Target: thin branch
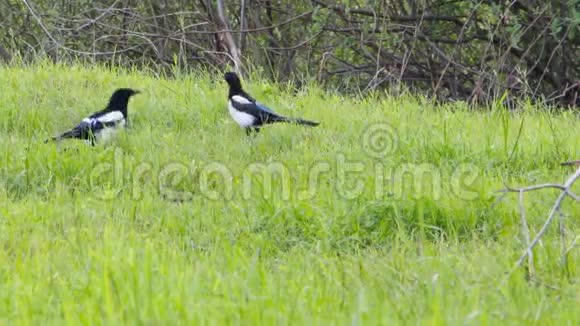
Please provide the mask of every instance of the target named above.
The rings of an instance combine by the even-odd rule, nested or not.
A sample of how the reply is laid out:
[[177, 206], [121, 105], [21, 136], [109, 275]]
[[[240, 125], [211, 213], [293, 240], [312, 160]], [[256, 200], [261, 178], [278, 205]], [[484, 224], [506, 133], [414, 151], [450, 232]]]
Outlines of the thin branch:
[[229, 28], [225, 28], [218, 31], [194, 31], [191, 33], [200, 34], [215, 34], [227, 32], [230, 33], [251, 33], [271, 30], [288, 24], [303, 17], [311, 15], [314, 11], [309, 11], [290, 18], [280, 23], [268, 26], [250, 29], [242, 29], [234, 30]]
[[[568, 92], [569, 91], [575, 88], [576, 88], [580, 89], [580, 82], [575, 82], [577, 83], [574, 83], [570, 86], [559, 92], [560, 94], [553, 97], [551, 97], [545, 100], [544, 103], [545, 104], [552, 102], [560, 98], [566, 97]], [[570, 161], [575, 165], [580, 165], [580, 160], [575, 160], [577, 161]], [[565, 162], [560, 165], [573, 165], [571, 164], [565, 164], [571, 162]], [[558, 91], [551, 94], [558, 93]]]
[[301, 42], [293, 46], [287, 47], [265, 47], [265, 49], [272, 50], [293, 50], [301, 47], [307, 44], [323, 33], [323, 31], [319, 31], [312, 36]]
[[[533, 265], [533, 249], [541, 240], [555, 216], [560, 210], [562, 202], [567, 195], [570, 195], [569, 191], [577, 179], [580, 178], [580, 167], [569, 177], [563, 185], [549, 184], [528, 187], [519, 189], [507, 188], [501, 191], [503, 193], [502, 198], [509, 192], [519, 192], [518, 202], [522, 224], [522, 231], [527, 244], [526, 245], [527, 247], [517, 261], [512, 271], [509, 272], [503, 280], [502, 283], [506, 281], [511, 274], [521, 266], [526, 257], [528, 257], [529, 267]], [[529, 240], [529, 230], [525, 216], [523, 196], [526, 191], [532, 191], [547, 188], [556, 188], [562, 191], [551, 208], [549, 214], [542, 227], [531, 242]], [[566, 261], [566, 256], [568, 252], [565, 247], [563, 218], [561, 216], [560, 223], [560, 234], [563, 248], [562, 251], [562, 261]], [[529, 269], [527, 274], [533, 276], [533, 269]]]
[[[516, 265], [520, 266], [523, 261], [528, 254], [538, 242], [545, 233], [548, 227], [552, 221], [556, 213], [560, 208], [561, 204], [563, 200], [566, 196], [566, 191], [562, 191], [556, 200], [550, 211], [550, 213], [544, 224], [534, 239], [530, 244], [526, 250], [517, 261]], [[580, 176], [580, 168], [578, 168], [574, 174], [565, 182], [564, 186], [566, 190], [569, 190], [574, 183]]]
[[560, 210], [559, 215], [560, 215], [559, 222], [559, 231], [561, 244], [562, 264], [563, 265], [565, 270], [568, 272], [567, 257], [566, 236], [565, 220], [565, 216]]
[[134, 46], [121, 50], [117, 51], [101, 52], [93, 52], [79, 51], [65, 46], [58, 42], [48, 30], [42, 22], [40, 18], [34, 11], [30, 5], [27, 0], [22, 0], [25, 5], [28, 9], [31, 14], [35, 19], [43, 31], [47, 36], [57, 47], [67, 51], [72, 52], [77, 54], [98, 56], [103, 55], [114, 55], [119, 54], [124, 52], [128, 52], [141, 46], [139, 45]]
[[458, 36], [456, 45], [453, 49], [453, 51], [450, 58], [447, 62], [443, 70], [440, 75], [439, 79], [434, 89], [435, 96], [443, 80], [444, 76], [451, 64], [456, 54], [460, 47], [461, 42], [464, 38], [464, 34], [466, 29], [473, 17], [476, 13], [477, 8], [481, 5], [482, 1], [479, 1], [473, 8], [467, 20], [463, 25]]
[[564, 254], [566, 256], [575, 248], [577, 244], [576, 243], [578, 239], [578, 236], [576, 236], [570, 245], [567, 249]]
[[[347, 13], [375, 17], [394, 21], [403, 22], [416, 22], [421, 20], [428, 21], [443, 21], [452, 22], [458, 25], [463, 25], [463, 21], [459, 17], [455, 16], [435, 15], [415, 16], [389, 15], [383, 15], [379, 14], [374, 10], [370, 9], [358, 8], [349, 8]], [[344, 6], [336, 5], [330, 5], [318, 0], [313, 0], [313, 2], [321, 6], [344, 14], [346, 10]]]
[[497, 192], [507, 193], [510, 192], [525, 192], [534, 191], [540, 189], [549, 188], [553, 188], [561, 190], [567, 195], [577, 201], [580, 201], [580, 197], [571, 192], [570, 189], [565, 187], [565, 185], [556, 184], [552, 184], [551, 183], [547, 184], [543, 184], [537, 185], [521, 188], [514, 188], [507, 186], [504, 187], [506, 188], [498, 191]]
[[[524, 191], [519, 191], [518, 202], [522, 227], [522, 232], [526, 246], [530, 248], [530, 238], [529, 229], [525, 214], [524, 197]], [[533, 262], [533, 253], [531, 249], [528, 252], [528, 275], [529, 279], [534, 278], [535, 270]]]

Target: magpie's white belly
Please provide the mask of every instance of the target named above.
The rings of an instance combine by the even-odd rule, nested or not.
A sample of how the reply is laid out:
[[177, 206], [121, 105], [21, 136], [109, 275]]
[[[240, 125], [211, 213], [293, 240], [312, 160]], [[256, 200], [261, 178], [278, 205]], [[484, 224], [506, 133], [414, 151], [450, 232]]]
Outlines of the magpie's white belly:
[[253, 125], [255, 120], [255, 118], [251, 115], [247, 113], [236, 110], [233, 106], [230, 99], [228, 103], [228, 109], [231, 116], [241, 127], [245, 128]]
[[96, 142], [101, 143], [105, 143], [110, 141], [115, 138], [119, 131], [125, 127], [126, 123], [125, 119], [124, 119], [120, 121], [114, 126], [104, 128], [95, 134]]

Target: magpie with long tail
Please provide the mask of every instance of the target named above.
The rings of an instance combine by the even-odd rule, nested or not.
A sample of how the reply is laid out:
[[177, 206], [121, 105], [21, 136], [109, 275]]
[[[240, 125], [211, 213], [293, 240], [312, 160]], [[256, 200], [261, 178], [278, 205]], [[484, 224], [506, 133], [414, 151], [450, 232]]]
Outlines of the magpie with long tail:
[[78, 139], [85, 140], [85, 142], [94, 146], [96, 143], [105, 142], [111, 139], [122, 128], [126, 127], [128, 121], [127, 108], [130, 97], [139, 93], [140, 91], [128, 88], [120, 88], [115, 91], [110, 98], [108, 105], [102, 110], [97, 112], [82, 120], [77, 126], [72, 129], [52, 138], [55, 141], [60, 141], [63, 139]]
[[264, 105], [258, 102], [242, 89], [240, 78], [233, 72], [226, 72], [224, 77], [229, 86], [228, 105], [228, 109], [231, 116], [241, 127], [245, 129], [248, 136], [253, 132], [259, 132], [261, 127], [267, 124], [278, 123], [280, 122], [297, 124], [309, 126], [318, 126], [320, 123], [299, 118], [292, 118], [279, 115]]

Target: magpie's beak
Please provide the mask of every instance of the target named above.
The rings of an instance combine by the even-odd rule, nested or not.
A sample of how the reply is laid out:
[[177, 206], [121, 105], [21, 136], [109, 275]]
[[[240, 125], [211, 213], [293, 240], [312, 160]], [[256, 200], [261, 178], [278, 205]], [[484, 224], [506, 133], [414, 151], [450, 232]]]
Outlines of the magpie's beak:
[[134, 95], [139, 94], [142, 92], [139, 90], [134, 90]]

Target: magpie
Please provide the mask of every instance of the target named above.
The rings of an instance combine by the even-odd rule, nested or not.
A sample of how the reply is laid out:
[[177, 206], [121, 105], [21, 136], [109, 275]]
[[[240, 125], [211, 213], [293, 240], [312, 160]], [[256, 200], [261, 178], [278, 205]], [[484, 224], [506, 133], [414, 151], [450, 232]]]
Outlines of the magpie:
[[242, 89], [240, 78], [233, 72], [226, 72], [224, 77], [229, 86], [228, 105], [228, 109], [231, 116], [240, 126], [245, 129], [248, 136], [253, 132], [259, 132], [263, 125], [281, 122], [292, 123], [309, 126], [318, 126], [320, 122], [315, 122], [298, 118], [291, 118], [282, 116], [276, 113], [269, 108], [257, 101]]
[[77, 126], [72, 129], [52, 138], [52, 140], [57, 141], [64, 139], [81, 139], [93, 146], [98, 142], [106, 141], [113, 137], [120, 128], [124, 128], [128, 123], [127, 108], [128, 102], [131, 96], [140, 93], [140, 91], [128, 88], [120, 88], [113, 93], [106, 108], [93, 114], [88, 117], [83, 119]]

